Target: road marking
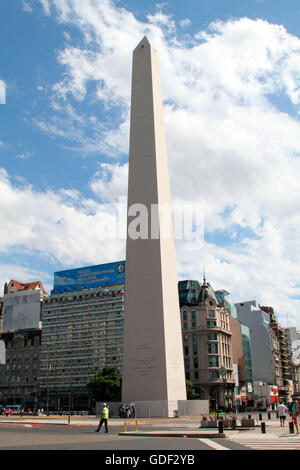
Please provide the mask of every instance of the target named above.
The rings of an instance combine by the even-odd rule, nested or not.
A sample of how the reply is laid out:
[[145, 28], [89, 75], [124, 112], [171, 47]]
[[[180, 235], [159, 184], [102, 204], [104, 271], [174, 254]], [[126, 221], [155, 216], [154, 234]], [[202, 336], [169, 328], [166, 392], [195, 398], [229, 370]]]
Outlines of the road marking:
[[32, 425], [30, 424], [25, 424], [24, 427], [30, 427], [31, 429]]
[[235, 442], [239, 442], [238, 443], [252, 449], [261, 450], [282, 450], [286, 449], [293, 450], [299, 450], [300, 446], [298, 445], [297, 447], [297, 443], [286, 440], [280, 440], [272, 438], [268, 441], [262, 442], [262, 440], [250, 439], [244, 440], [246, 439], [235, 439]]
[[229, 449], [209, 439], [205, 438], [199, 438], [198, 440], [207, 445], [215, 449], [216, 450], [229, 450]]

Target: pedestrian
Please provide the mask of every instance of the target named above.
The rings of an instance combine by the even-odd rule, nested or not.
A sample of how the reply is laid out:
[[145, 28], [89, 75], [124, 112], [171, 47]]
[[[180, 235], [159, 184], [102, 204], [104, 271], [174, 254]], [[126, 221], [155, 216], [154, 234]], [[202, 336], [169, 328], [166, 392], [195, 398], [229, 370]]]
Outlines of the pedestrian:
[[280, 421], [280, 426], [283, 427], [284, 427], [285, 423], [286, 415], [287, 408], [284, 403], [280, 403], [278, 406], [278, 414]]
[[95, 432], [99, 432], [104, 422], [105, 429], [105, 433], [108, 433], [108, 425], [109, 409], [108, 405], [105, 403], [103, 403], [103, 406], [101, 418], [99, 422], [98, 427], [95, 431]]
[[297, 419], [297, 417], [299, 413], [299, 402], [295, 400], [292, 405], [291, 412], [292, 421], [294, 424], [296, 428], [296, 433], [299, 434], [298, 424]]

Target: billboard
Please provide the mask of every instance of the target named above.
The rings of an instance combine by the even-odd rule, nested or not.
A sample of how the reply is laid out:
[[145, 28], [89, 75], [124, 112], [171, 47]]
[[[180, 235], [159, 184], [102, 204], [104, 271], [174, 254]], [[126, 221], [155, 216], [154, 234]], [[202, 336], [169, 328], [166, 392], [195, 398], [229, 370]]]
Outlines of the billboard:
[[119, 262], [109, 263], [98, 265], [67, 270], [56, 272], [54, 274], [54, 287], [53, 292], [54, 294], [68, 292], [107, 286], [123, 284], [125, 283], [125, 261], [121, 261]]
[[271, 385], [273, 386], [269, 386], [270, 400], [271, 404], [275, 402], [279, 402], [279, 399], [278, 386]]

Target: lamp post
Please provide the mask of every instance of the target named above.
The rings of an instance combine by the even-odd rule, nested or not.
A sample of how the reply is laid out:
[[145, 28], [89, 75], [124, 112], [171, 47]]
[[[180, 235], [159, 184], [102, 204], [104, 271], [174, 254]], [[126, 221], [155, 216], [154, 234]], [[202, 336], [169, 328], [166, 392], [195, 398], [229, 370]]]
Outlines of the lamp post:
[[52, 364], [48, 365], [47, 370], [47, 401], [46, 405], [47, 411], [47, 417], [49, 414], [49, 382], [48, 384], [49, 378], [49, 372], [51, 372], [51, 365]]
[[226, 386], [227, 382], [226, 380], [227, 370], [226, 368], [222, 366], [219, 370], [219, 372], [222, 377], [223, 384], [224, 402], [224, 414], [225, 414], [224, 418], [226, 421]]

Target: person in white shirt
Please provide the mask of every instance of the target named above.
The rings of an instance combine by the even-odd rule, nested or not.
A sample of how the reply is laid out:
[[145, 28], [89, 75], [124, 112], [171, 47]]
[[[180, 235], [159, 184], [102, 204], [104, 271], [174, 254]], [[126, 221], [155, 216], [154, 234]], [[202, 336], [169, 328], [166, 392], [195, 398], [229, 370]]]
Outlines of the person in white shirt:
[[284, 403], [280, 403], [278, 406], [278, 413], [280, 420], [280, 426], [284, 426], [285, 425], [286, 413], [287, 409]]

